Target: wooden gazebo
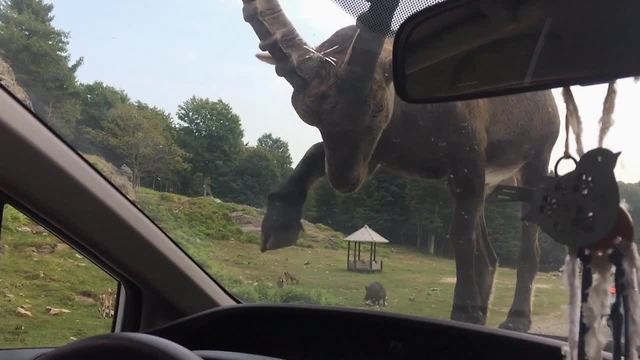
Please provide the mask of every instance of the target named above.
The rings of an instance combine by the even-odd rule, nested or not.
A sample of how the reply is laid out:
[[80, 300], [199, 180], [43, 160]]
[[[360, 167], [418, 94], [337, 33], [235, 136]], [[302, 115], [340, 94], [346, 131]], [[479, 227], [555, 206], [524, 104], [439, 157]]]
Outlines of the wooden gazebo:
[[[367, 272], [378, 271], [382, 271], [384, 262], [376, 257], [376, 246], [380, 243], [389, 243], [389, 241], [384, 238], [366, 225], [344, 239], [348, 242], [347, 263], [347, 271], [362, 271]], [[361, 258], [361, 243], [368, 243], [370, 248], [370, 252], [368, 261]], [[353, 252], [352, 249], [351, 242], [353, 245]]]

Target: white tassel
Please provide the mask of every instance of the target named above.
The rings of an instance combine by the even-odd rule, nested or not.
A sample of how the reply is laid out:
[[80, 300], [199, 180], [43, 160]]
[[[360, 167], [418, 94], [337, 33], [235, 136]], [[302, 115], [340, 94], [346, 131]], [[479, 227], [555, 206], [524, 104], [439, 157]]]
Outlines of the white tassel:
[[623, 255], [623, 267], [625, 272], [624, 283], [626, 291], [625, 294], [629, 302], [629, 309], [630, 313], [623, 316], [629, 316], [629, 334], [627, 337], [629, 340], [630, 350], [629, 359], [638, 359], [638, 346], [640, 346], [640, 295], [638, 289], [638, 269], [640, 269], [640, 259], [635, 243], [628, 241], [622, 241], [617, 245]]
[[612, 267], [606, 255], [597, 256], [593, 255], [591, 262], [591, 267], [593, 275], [593, 282], [589, 292], [588, 301], [583, 308], [583, 319], [589, 331], [585, 334], [585, 339], [586, 355], [589, 360], [602, 360], [602, 351], [606, 342], [606, 322], [602, 321], [602, 318], [608, 308], [610, 276]]
[[578, 338], [580, 318], [580, 280], [578, 274], [578, 263], [575, 249], [568, 248], [568, 253], [565, 259], [564, 268], [564, 275], [566, 284], [569, 290], [569, 306], [568, 310], [569, 330], [568, 341], [569, 349], [563, 351], [567, 360], [577, 360], [578, 348]]

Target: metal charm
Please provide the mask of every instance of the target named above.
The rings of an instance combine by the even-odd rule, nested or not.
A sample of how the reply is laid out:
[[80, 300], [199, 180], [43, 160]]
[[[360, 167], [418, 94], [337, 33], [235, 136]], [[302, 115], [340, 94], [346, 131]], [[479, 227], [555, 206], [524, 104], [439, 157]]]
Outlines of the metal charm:
[[620, 196], [616, 180], [613, 171], [620, 153], [615, 153], [603, 148], [597, 148], [584, 154], [573, 171], [561, 176], [557, 174], [558, 162], [555, 167], [556, 175], [545, 177], [540, 187], [534, 189], [509, 186], [500, 186], [488, 197], [487, 201], [519, 201], [531, 203], [531, 209], [521, 220], [538, 223], [542, 230], [556, 241], [571, 247], [591, 247], [607, 236], [618, 220]]

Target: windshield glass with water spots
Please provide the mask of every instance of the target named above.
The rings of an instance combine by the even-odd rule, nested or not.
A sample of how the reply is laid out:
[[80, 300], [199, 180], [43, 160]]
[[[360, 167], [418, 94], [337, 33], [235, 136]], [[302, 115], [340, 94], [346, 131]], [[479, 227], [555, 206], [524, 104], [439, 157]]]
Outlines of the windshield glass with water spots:
[[[43, 119], [173, 238], [176, 243], [232, 294], [244, 302], [305, 303], [358, 308], [470, 322], [519, 331], [566, 336], [568, 292], [561, 276], [566, 250], [531, 223], [521, 221], [521, 204], [482, 201], [498, 185], [536, 186], [564, 153], [565, 104], [560, 90], [428, 107], [408, 105], [395, 97], [390, 70], [391, 38], [358, 36], [354, 18], [331, 1], [280, 1], [284, 11], [263, 19], [255, 1], [244, 2], [227, 0], [152, 3], [114, 0], [96, 10], [95, 3], [72, 1], [10, 0], [0, 2], [0, 82]], [[621, 194], [634, 214], [640, 206], [640, 159], [635, 151], [639, 85], [628, 79], [618, 80], [613, 125], [603, 144], [621, 153], [615, 169]], [[607, 84], [572, 88], [582, 122], [583, 149], [596, 148]], [[266, 32], [270, 28], [284, 33], [290, 42]], [[570, 162], [561, 164], [561, 173], [572, 170]], [[472, 110], [479, 103], [489, 111], [484, 113]], [[577, 155], [573, 134], [569, 150]]]

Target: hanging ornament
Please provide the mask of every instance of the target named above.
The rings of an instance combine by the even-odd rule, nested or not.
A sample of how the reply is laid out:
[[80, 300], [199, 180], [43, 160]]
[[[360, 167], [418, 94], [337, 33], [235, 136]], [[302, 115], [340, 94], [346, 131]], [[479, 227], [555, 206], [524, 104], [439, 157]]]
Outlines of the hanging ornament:
[[[509, 186], [499, 186], [486, 200], [495, 202], [518, 201], [530, 203], [530, 210], [521, 220], [537, 223], [543, 231], [556, 241], [567, 246], [568, 253], [564, 267], [569, 287], [569, 330], [567, 358], [571, 360], [597, 360], [602, 358], [602, 351], [606, 343], [604, 333], [607, 322], [602, 319], [608, 315], [613, 339], [613, 360], [637, 359], [640, 342], [640, 296], [638, 292], [638, 279], [639, 258], [634, 239], [633, 224], [630, 214], [621, 203], [614, 171], [619, 154], [602, 147], [604, 137], [613, 123], [612, 116], [616, 94], [615, 82], [609, 84], [600, 122], [599, 147], [583, 154], [581, 136], [582, 127], [576, 103], [569, 88], [562, 89], [567, 108], [565, 153], [556, 163], [554, 168], [555, 176], [546, 176], [537, 188], [528, 188]], [[569, 132], [572, 127], [580, 157], [579, 161], [572, 157], [569, 150]], [[564, 159], [575, 162], [575, 169], [562, 176], [558, 175], [558, 166]], [[615, 291], [615, 298], [608, 312], [610, 295], [609, 291], [612, 274]]]
[[[614, 153], [606, 149], [600, 148], [585, 153], [577, 164], [575, 169], [565, 175], [545, 178], [542, 186], [534, 192], [532, 199], [532, 209], [522, 220], [538, 223], [543, 231], [562, 244], [574, 247], [587, 247], [595, 244], [607, 234], [617, 219], [619, 203], [619, 195], [617, 183], [613, 172], [619, 153]], [[563, 157], [556, 164], [555, 170], [556, 174], [558, 166]]]

